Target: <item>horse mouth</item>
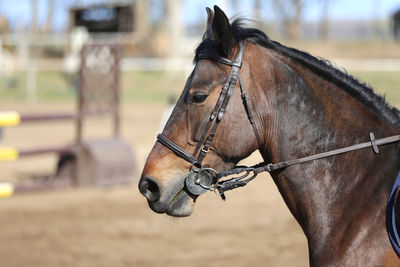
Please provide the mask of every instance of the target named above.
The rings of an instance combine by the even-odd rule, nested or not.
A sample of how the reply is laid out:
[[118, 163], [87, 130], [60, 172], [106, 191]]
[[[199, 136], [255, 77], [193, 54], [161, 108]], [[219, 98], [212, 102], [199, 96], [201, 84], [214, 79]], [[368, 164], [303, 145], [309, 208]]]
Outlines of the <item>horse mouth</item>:
[[[167, 215], [175, 217], [186, 217], [191, 215], [193, 210], [194, 199], [182, 189], [181, 189], [175, 197], [174, 197], [170, 203], [166, 212]], [[193, 203], [192, 205], [190, 204]]]
[[165, 188], [164, 192], [157, 201], [153, 201], [150, 199], [148, 199], [148, 204], [151, 209], [155, 212], [161, 214], [165, 213], [170, 216], [177, 217], [186, 217], [191, 215], [193, 210], [196, 197], [187, 192], [183, 184], [179, 183], [180, 184], [166, 188]]

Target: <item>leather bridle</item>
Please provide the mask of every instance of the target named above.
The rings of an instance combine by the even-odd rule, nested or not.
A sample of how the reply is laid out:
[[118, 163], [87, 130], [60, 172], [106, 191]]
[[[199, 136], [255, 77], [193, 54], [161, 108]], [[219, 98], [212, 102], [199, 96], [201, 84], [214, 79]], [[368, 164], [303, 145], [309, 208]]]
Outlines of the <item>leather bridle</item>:
[[245, 41], [239, 42], [240, 49], [234, 61], [224, 57], [217, 58], [211, 57], [206, 54], [199, 54], [197, 58], [212, 60], [230, 66], [231, 70], [223, 86], [219, 97], [213, 109], [205, 126], [193, 153], [189, 153], [162, 134], [157, 135], [157, 140], [177, 154], [179, 156], [192, 164], [189, 174], [185, 179], [185, 185], [187, 190], [194, 195], [199, 195], [209, 190], [218, 190], [224, 199], [223, 191], [226, 191], [222, 184], [217, 185], [219, 177], [221, 173], [217, 173], [214, 169], [202, 167], [202, 163], [208, 152], [215, 136], [216, 131], [226, 111], [230, 99], [233, 93], [235, 87], [238, 82], [240, 87], [242, 100], [249, 120], [252, 126], [259, 146], [261, 145], [260, 137], [255, 126], [248, 97], [240, 77], [240, 71], [242, 64], [242, 60], [245, 48]]
[[220, 58], [216, 59], [210, 57], [205, 54], [199, 54], [197, 59], [209, 59], [232, 67], [231, 68], [229, 75], [223, 86], [219, 97], [213, 110], [210, 115], [209, 119], [203, 130], [202, 134], [192, 155], [175, 144], [163, 135], [159, 134], [157, 138], [160, 142], [168, 147], [176, 153], [196, 167], [201, 168], [203, 161], [209, 150], [214, 138], [217, 129], [225, 113], [226, 109], [238, 80], [240, 87], [243, 101], [247, 115], [252, 126], [259, 146], [261, 143], [259, 135], [254, 125], [254, 121], [251, 112], [250, 105], [245, 88], [243, 86], [240, 76], [240, 69], [242, 64], [242, 60], [245, 47], [245, 41], [239, 43], [240, 50], [235, 60], [231, 60], [227, 58]]
[[[267, 164], [263, 162], [250, 167], [244, 166], [238, 166], [232, 169], [220, 172], [216, 172], [214, 169], [202, 166], [202, 162], [209, 151], [219, 124], [223, 117], [234, 89], [238, 81], [245, 110], [250, 123], [252, 126], [259, 147], [261, 147], [261, 139], [254, 122], [251, 106], [240, 76], [240, 71], [242, 64], [242, 60], [245, 48], [245, 40], [238, 43], [240, 49], [234, 61], [227, 58], [221, 57], [217, 59], [204, 54], [199, 54], [197, 59], [207, 59], [230, 66], [231, 68], [229, 75], [222, 88], [221, 93], [197, 144], [193, 154], [191, 154], [176, 144], [161, 133], [157, 137], [157, 141], [171, 150], [177, 155], [192, 164], [189, 173], [185, 179], [185, 189], [193, 195], [197, 196], [209, 190], [214, 191], [218, 191], [222, 199], [225, 200], [224, 192], [233, 189], [244, 186], [253, 179], [261, 172], [269, 172], [287, 167], [293, 165], [336, 155], [363, 148], [372, 146], [375, 153], [379, 153], [378, 146], [399, 141], [400, 135], [392, 136], [380, 139], [376, 139], [371, 131], [370, 136], [370, 142], [363, 143], [301, 158], [280, 162], [275, 164], [271, 163]], [[219, 180], [230, 175], [240, 175], [227, 180]]]

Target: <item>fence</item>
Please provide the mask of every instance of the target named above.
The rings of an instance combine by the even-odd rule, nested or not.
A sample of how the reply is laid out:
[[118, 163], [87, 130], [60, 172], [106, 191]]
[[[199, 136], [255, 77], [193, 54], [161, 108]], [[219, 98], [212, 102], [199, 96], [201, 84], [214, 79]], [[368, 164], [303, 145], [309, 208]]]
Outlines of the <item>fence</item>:
[[[21, 114], [15, 111], [0, 112], [0, 127], [16, 127], [21, 124], [32, 123], [47, 123], [51, 121], [74, 121], [76, 126], [75, 142], [72, 144], [47, 147], [37, 147], [29, 149], [5, 148], [0, 148], [0, 160], [15, 160], [21, 157], [55, 153], [60, 155], [55, 173], [55, 178], [66, 177], [64, 180], [56, 179], [48, 183], [32, 186], [18, 186], [15, 191], [23, 191], [74, 185], [105, 185], [117, 183], [127, 183], [131, 181], [136, 166], [132, 150], [129, 145], [119, 137], [120, 124], [119, 103], [119, 80], [120, 48], [116, 45], [85, 45], [81, 54], [80, 87], [76, 113], [28, 114]], [[85, 120], [91, 116], [111, 116], [113, 121], [113, 133], [111, 137], [99, 140], [84, 140], [83, 125]]]

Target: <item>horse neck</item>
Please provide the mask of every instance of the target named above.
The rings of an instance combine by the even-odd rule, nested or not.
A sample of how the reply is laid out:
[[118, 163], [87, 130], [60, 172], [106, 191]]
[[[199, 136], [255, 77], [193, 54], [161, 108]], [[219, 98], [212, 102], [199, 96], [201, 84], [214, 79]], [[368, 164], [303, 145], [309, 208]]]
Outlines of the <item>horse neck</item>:
[[[258, 66], [266, 71], [259, 79], [262, 83], [257, 86], [263, 89], [264, 102], [259, 100], [267, 105], [256, 104], [256, 108], [265, 139], [261, 152], [266, 162], [277, 162], [306, 156], [368, 141], [369, 132], [373, 131], [376, 137], [380, 138], [399, 133], [399, 129], [380, 118], [377, 113], [337, 86], [325, 80], [299, 64], [272, 51], [265, 50], [263, 56], [267, 63]], [[398, 159], [395, 155], [396, 144], [380, 147], [381, 152], [376, 156], [370, 148], [286, 168], [281, 171], [273, 172], [272, 176], [289, 208], [301, 226], [309, 241], [310, 257], [331, 253], [339, 248], [334, 246], [339, 242], [353, 246], [365, 237], [360, 232], [359, 222], [365, 222], [371, 227], [375, 227], [376, 232], [384, 231], [384, 213], [389, 192], [397, 171], [400, 167]], [[275, 77], [268, 79], [262, 77]]]

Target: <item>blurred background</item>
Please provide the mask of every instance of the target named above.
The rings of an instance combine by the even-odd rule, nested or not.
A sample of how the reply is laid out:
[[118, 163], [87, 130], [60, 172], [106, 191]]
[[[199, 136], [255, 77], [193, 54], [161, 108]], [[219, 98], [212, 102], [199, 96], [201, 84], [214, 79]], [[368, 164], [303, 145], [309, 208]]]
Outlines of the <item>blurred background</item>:
[[[206, 6], [219, 5], [229, 17], [246, 17], [250, 26], [260, 28], [272, 39], [329, 60], [337, 66], [370, 85], [393, 106], [400, 107], [400, 0], [246, 0], [195, 1], [183, 0], [128, 0], [124, 1], [78, 0], [0, 0], [0, 266], [173, 266], [308, 266], [307, 244], [302, 232], [288, 211], [270, 178], [261, 174], [256, 182], [243, 189], [228, 193], [225, 204], [211, 193], [200, 198], [191, 217], [177, 220], [153, 213], [136, 187], [141, 170], [170, 109], [177, 99], [192, 68], [192, 59], [206, 27]], [[256, 153], [246, 160], [248, 164], [259, 162], [262, 158]], [[106, 181], [117, 170], [122, 178]], [[89, 181], [83, 177], [89, 174], [95, 178]]]

